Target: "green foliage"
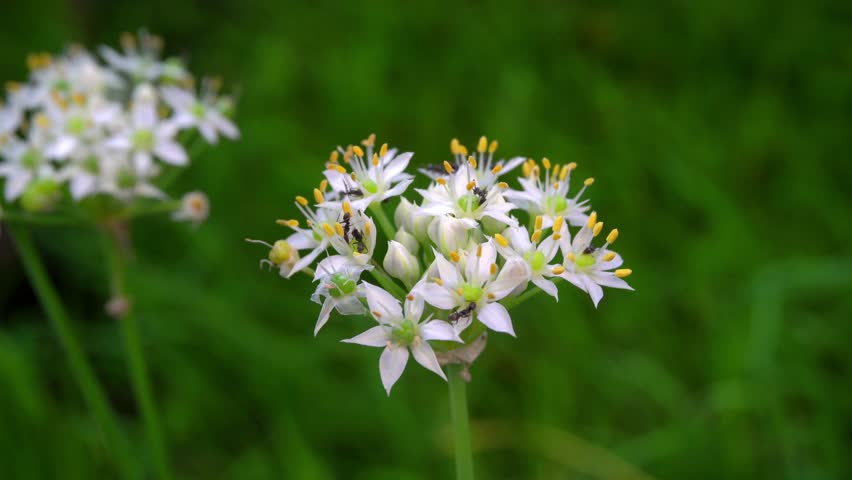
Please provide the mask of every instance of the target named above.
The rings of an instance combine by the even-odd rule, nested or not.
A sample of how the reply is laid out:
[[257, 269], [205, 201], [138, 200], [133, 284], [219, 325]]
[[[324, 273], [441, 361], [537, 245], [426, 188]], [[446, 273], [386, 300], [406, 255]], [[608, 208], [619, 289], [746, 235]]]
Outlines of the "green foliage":
[[[194, 72], [218, 74], [241, 92], [236, 116], [244, 138], [205, 153], [176, 184], [180, 192], [200, 187], [212, 198], [211, 220], [196, 232], [163, 218], [144, 219], [133, 226], [137, 261], [129, 273], [154, 385], [177, 471], [183, 478], [430, 479], [452, 475], [446, 384], [423, 369], [410, 368], [387, 399], [378, 377], [376, 351], [338, 343], [361, 326], [336, 316], [316, 339], [311, 334], [319, 307], [307, 301], [312, 287], [304, 276], [289, 282], [256, 267], [268, 249], [243, 242], [244, 236], [274, 241], [286, 233], [273, 219], [295, 217], [294, 195], [309, 193], [330, 150], [375, 132], [382, 141], [413, 151], [419, 164], [445, 161], [452, 136], [470, 144], [482, 134], [500, 139], [500, 153], [579, 162], [578, 175], [597, 177], [588, 194], [605, 223], [622, 231], [616, 247], [628, 260], [636, 293], [608, 291], [598, 310], [584, 294], [563, 286], [558, 305], [542, 295], [517, 313], [517, 340], [493, 334], [468, 388], [479, 478], [783, 478], [833, 479], [852, 475], [850, 367], [852, 171], [845, 156], [852, 146], [852, 50], [849, 3], [825, 1], [672, 3], [522, 2], [489, 6], [454, 2], [281, 4], [277, 2], [46, 1], [5, 4], [0, 27], [0, 79], [21, 79], [27, 51], [58, 51], [66, 42], [115, 43], [119, 32], [145, 26], [165, 37], [168, 54], [187, 54]], [[0, 362], [0, 478], [113, 478], [113, 464], [68, 372], [62, 353], [4, 237], [0, 239]], [[39, 231], [39, 242], [87, 349], [137, 451], [150, 464], [138, 411], [129, 388], [117, 325], [102, 312], [107, 290], [104, 259], [91, 232], [52, 226]]]

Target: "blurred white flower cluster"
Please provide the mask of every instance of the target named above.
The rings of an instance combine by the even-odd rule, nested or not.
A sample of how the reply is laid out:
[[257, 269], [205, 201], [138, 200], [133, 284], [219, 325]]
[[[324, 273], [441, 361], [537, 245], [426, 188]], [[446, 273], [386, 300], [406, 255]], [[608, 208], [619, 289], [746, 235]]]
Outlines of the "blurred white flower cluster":
[[[541, 290], [558, 300], [557, 280], [563, 279], [590, 295], [596, 307], [603, 295], [602, 287], [632, 289], [624, 280], [632, 271], [621, 268], [622, 258], [610, 248], [619, 235], [615, 228], [602, 238], [603, 224], [582, 197], [594, 179], [586, 179], [575, 194], [568, 187], [577, 164], [552, 164], [547, 158], [539, 162], [521, 157], [495, 161], [497, 142], [482, 137], [473, 153], [455, 139], [451, 143], [452, 160], [420, 169], [431, 181], [426, 188], [416, 190], [417, 202], [402, 196], [391, 221], [383, 207], [391, 198], [403, 195], [415, 178], [406, 172], [413, 154], [375, 146], [374, 134], [363, 142], [333, 151], [324, 170], [325, 179], [313, 191], [313, 202], [298, 195], [295, 205], [303, 218], [277, 221], [293, 231], [288, 237], [270, 244], [252, 239], [271, 248], [267, 258], [261, 261], [289, 278], [302, 271], [312, 276], [317, 285], [311, 300], [321, 305], [314, 332], [318, 333], [333, 314], [372, 317], [374, 326], [345, 342], [384, 348], [379, 364], [382, 382], [389, 395], [410, 357], [446, 380], [440, 364], [475, 357], [481, 348], [472, 355], [457, 354], [489, 330], [516, 335], [509, 309]], [[505, 177], [516, 173], [519, 190], [512, 189]]]
[[[240, 133], [229, 118], [233, 110], [233, 100], [227, 96], [219, 96], [219, 81], [203, 80], [198, 87], [179, 58], [161, 59], [162, 39], [142, 31], [138, 37], [128, 34], [121, 36], [121, 52], [102, 46], [97, 55], [75, 45], [56, 58], [44, 53], [28, 56], [29, 78], [25, 83], [8, 82], [6, 101], [0, 103], [0, 178], [4, 178], [3, 197], [7, 203], [20, 202], [21, 208], [30, 212], [43, 212], [51, 209], [67, 195], [75, 202], [102, 194], [125, 202], [139, 197], [166, 198], [156, 180], [170, 168], [187, 166], [191, 156], [187, 149], [198, 137], [212, 144], [221, 136], [236, 139]], [[208, 211], [197, 197], [187, 205], [194, 210], [181, 212], [176, 218], [198, 221], [198, 214]]]

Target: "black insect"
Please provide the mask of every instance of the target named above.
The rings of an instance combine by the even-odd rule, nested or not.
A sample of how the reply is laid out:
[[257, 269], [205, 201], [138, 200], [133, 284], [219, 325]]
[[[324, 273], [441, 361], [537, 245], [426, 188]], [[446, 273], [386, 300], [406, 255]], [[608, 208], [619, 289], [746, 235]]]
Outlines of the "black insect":
[[356, 186], [351, 186], [344, 177], [343, 179], [344, 187], [342, 193], [347, 196], [354, 198], [358, 198], [363, 197], [363, 191]]
[[476, 195], [479, 199], [480, 206], [486, 202], [488, 190], [487, 189], [482, 189], [477, 186], [474, 186], [472, 191], [474, 195]]
[[343, 234], [344, 239], [348, 244], [349, 240], [349, 236], [351, 225], [351, 214], [347, 212], [344, 212], [342, 224], [344, 235]]
[[367, 249], [365, 244], [363, 240], [363, 235], [361, 231], [357, 229], [351, 229], [352, 236], [355, 240], [358, 253], [366, 253]]
[[583, 254], [591, 254], [595, 252], [596, 250], [596, 248], [590, 245], [584, 249]]
[[446, 173], [445, 168], [443, 164], [430, 164], [423, 166], [422, 169], [432, 173], [441, 175]]
[[455, 312], [448, 315], [448, 320], [451, 322], [456, 322], [458, 319], [470, 316], [476, 308], [477, 304], [475, 302], [471, 302], [468, 306], [461, 310]]

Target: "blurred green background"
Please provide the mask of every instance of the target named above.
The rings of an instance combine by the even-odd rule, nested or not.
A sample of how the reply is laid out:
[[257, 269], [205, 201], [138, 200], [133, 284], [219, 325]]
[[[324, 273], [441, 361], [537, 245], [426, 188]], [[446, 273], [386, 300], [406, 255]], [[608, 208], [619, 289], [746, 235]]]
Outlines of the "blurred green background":
[[[272, 220], [294, 216], [293, 195], [309, 192], [330, 149], [374, 133], [426, 163], [447, 159], [452, 136], [470, 145], [482, 134], [500, 139], [500, 153], [579, 162], [579, 174], [598, 178], [588, 195], [608, 225], [620, 228], [619, 250], [627, 259], [636, 293], [609, 290], [597, 311], [583, 293], [563, 287], [560, 304], [541, 298], [516, 313], [517, 340], [496, 334], [474, 369], [469, 392], [479, 478], [534, 479], [701, 479], [736, 478], [839, 479], [852, 477], [852, 375], [849, 347], [852, 336], [852, 221], [852, 3], [832, 1], [604, 2], [364, 2], [282, 2], [48, 0], [4, 3], [0, 29], [0, 79], [23, 79], [27, 51], [59, 51], [68, 42], [116, 44], [120, 32], [145, 26], [165, 37], [167, 54], [185, 54], [196, 74], [218, 74], [241, 91], [238, 116], [243, 139], [206, 152], [180, 180], [175, 192], [201, 188], [212, 197], [212, 217], [198, 232], [160, 217], [135, 223], [136, 261], [131, 274], [148, 358], [175, 467], [182, 478], [429, 479], [453, 476], [445, 386], [436, 376], [412, 364], [388, 399], [379, 383], [377, 350], [338, 343], [359, 329], [339, 318], [312, 338], [317, 306], [307, 301], [311, 286], [305, 278], [288, 282], [257, 267], [266, 250], [243, 242], [244, 236], [274, 240], [286, 233]], [[114, 478], [113, 466], [66, 366], [65, 358], [4, 236], [0, 244], [0, 478]], [[38, 230], [38, 243], [74, 319], [75, 326], [142, 460], [148, 457], [116, 326], [101, 312], [107, 291], [103, 262], [91, 231], [49, 228]]]

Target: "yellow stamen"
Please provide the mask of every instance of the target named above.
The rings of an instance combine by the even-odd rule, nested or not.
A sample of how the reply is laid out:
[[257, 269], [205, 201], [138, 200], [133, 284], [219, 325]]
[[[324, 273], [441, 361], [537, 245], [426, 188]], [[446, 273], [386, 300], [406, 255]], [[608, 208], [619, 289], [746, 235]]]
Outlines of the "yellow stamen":
[[490, 273], [491, 275], [495, 275], [497, 271], [497, 267], [496, 263], [492, 263], [490, 267]]
[[563, 168], [559, 174], [559, 180], [564, 182], [571, 170], [568, 166], [567, 166]]
[[452, 138], [450, 144], [451, 153], [455, 155], [458, 154], [459, 150], [459, 142], [456, 138]]
[[85, 105], [86, 101], [86, 99], [85, 95], [78, 93], [77, 93], [72, 96], [72, 99], [76, 105], [81, 106]]
[[624, 278], [632, 274], [632, 270], [630, 269], [617, 269], [615, 272], [615, 276], [619, 278]]
[[595, 180], [593, 177], [589, 177], [584, 181], [584, 185], [587, 186], [589, 186], [593, 184]]
[[472, 156], [468, 156], [468, 161], [471, 167], [475, 169], [477, 168], [477, 163], [476, 159]]
[[575, 262], [576, 261], [576, 257], [574, 253], [570, 251], [567, 257], [571, 262]]
[[462, 288], [458, 288], [457, 287], [456, 292], [459, 296], [462, 296], [464, 292]]
[[372, 159], [372, 163], [374, 166], [378, 166], [379, 164], [379, 157], [377, 153], [374, 153]]
[[559, 188], [559, 183], [558, 181], [553, 183], [553, 188], [558, 190]]
[[346, 173], [346, 169], [342, 165], [336, 164], [333, 166], [335, 167], [334, 169], [338, 171], [340, 173]]
[[454, 171], [453, 167], [452, 166], [448, 161], [444, 161], [443, 163], [444, 167], [448, 174], [452, 174]]
[[334, 235], [334, 231], [328, 223], [323, 223], [322, 226], [323, 231], [327, 234], [326, 235], [330, 237]]
[[522, 172], [524, 177], [528, 177], [531, 176], [531, 167], [528, 163], [524, 163], [522, 167]]
[[587, 227], [592, 229], [597, 222], [597, 217], [598, 217], [597, 213], [593, 211], [590, 215], [587, 223]]
[[556, 232], [562, 231], [561, 230], [564, 222], [564, 218], [561, 216], [559, 216], [554, 219], [553, 227], [553, 231]]
[[602, 260], [606, 262], [610, 261], [614, 259], [616, 255], [614, 252], [609, 252], [602, 257]]
[[451, 253], [450, 251], [450, 256], [453, 262], [459, 262], [460, 258], [460, 256], [456, 251], [452, 251]]
[[538, 242], [541, 238], [542, 234], [542, 230], [535, 230], [531, 237], [531, 241], [534, 242]]
[[498, 233], [494, 235], [494, 238], [500, 246], [505, 247], [503, 248], [508, 247], [509, 243], [507, 239], [502, 235]]
[[388, 145], [387, 143], [383, 143], [380, 149], [380, 156], [383, 157], [387, 154], [388, 149]]
[[572, 170], [577, 168], [577, 164], [576, 162], [572, 162], [568, 164], [567, 167], [570, 170]]
[[365, 146], [372, 147], [375, 143], [376, 135], [375, 133], [371, 133], [366, 139], [361, 142]]
[[350, 163], [352, 155], [353, 155], [352, 146], [350, 145], [346, 150], [343, 155], [343, 159], [344, 163]]
[[299, 221], [294, 219], [289, 219], [291, 220], [275, 220], [278, 225], [291, 227], [292, 228], [297, 228], [299, 225]]
[[319, 204], [324, 203], [324, 196], [322, 192], [318, 189], [314, 189], [313, 193], [315, 201]]
[[602, 230], [603, 226], [604, 226], [603, 222], [597, 222], [593, 228], [593, 236], [598, 236]]
[[342, 204], [342, 208], [344, 212], [351, 215], [352, 213], [351, 206], [350, 202], [346, 201], [345, 200]]
[[561, 266], [557, 266], [552, 269], [552, 273], [556, 275], [559, 275], [565, 272], [565, 267], [560, 265]]
[[338, 222], [336, 223], [335, 224], [335, 231], [339, 237], [340, 236], [343, 237], [344, 235], [344, 231], [342, 225]]
[[481, 257], [482, 255], [482, 244], [479, 244], [477, 248], [477, 257]]
[[406, 299], [410, 301], [412, 301], [416, 298], [412, 295], [408, 295], [407, 297], [406, 295]]
[[545, 169], [549, 170], [551, 167], [551, 163], [549, 159], [545, 157], [545, 158], [542, 159], [542, 163], [545, 168]]
[[372, 311], [373, 316], [377, 318], [377, 319], [382, 317], [381, 313], [376, 311]]
[[498, 141], [494, 140], [492, 140], [488, 148], [488, 152], [493, 154], [497, 149], [498, 147]]
[[436, 277], [432, 277], [432, 281], [438, 285], [441, 286], [443, 286], [443, 282], [440, 278]]
[[498, 188], [503, 189], [508, 189], [509, 187], [508, 183], [504, 182], [499, 182], [497, 185]]
[[535, 230], [541, 230], [542, 228], [543, 220], [543, 216], [539, 215], [535, 217]]
[[487, 297], [489, 300], [493, 300], [496, 299], [496, 295], [493, 294], [493, 293], [489, 293], [488, 292]]
[[49, 127], [50, 123], [50, 122], [47, 116], [43, 114], [40, 114], [36, 115], [35, 120], [36, 124], [40, 127], [45, 128]]
[[561, 165], [557, 164], [553, 166], [552, 174], [555, 178], [556, 177], [559, 175], [560, 170], [560, 166]]
[[364, 156], [364, 152], [363, 151], [358, 145], [352, 147], [352, 150], [355, 155], [359, 157], [363, 157]]
[[466, 186], [466, 190], [469, 191], [470, 191], [475, 187], [476, 183], [475, 181], [470, 181]]
[[319, 187], [321, 191], [325, 192], [327, 189], [328, 185], [328, 181], [327, 179], [323, 179], [321, 182]]
[[619, 233], [618, 229], [613, 229], [609, 234], [606, 239], [607, 242], [611, 244], [614, 243], [617, 239], [619, 235]]
[[468, 150], [465, 145], [459, 145], [458, 154], [463, 156], [467, 156], [468, 154]]
[[355, 172], [351, 172], [350, 176], [353, 181], [356, 181], [357, 176]]
[[329, 158], [329, 162], [334, 163], [338, 163], [339, 156], [339, 152], [336, 150], [335, 150], [331, 152]]
[[296, 196], [296, 201], [303, 206], [307, 206], [309, 202], [304, 197], [300, 196]]
[[488, 144], [487, 138], [483, 135], [479, 140], [477, 148], [478, 153], [483, 153], [487, 150]]
[[492, 174], [496, 175], [500, 173], [503, 168], [503, 166], [501, 165], [497, 165], [491, 170]]
[[366, 235], [371, 235], [372, 223], [368, 221], [364, 223], [364, 230]]
[[437, 177], [436, 182], [441, 185], [446, 185], [446, 180], [443, 178], [438, 178]]
[[562, 237], [562, 235], [558, 233], [557, 233], [553, 235], [553, 240], [557, 241], [561, 239]]

